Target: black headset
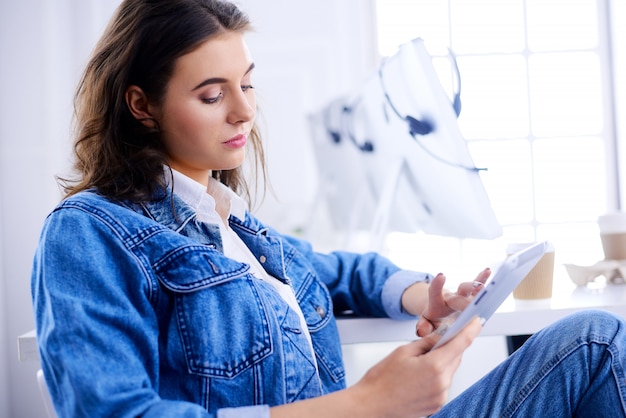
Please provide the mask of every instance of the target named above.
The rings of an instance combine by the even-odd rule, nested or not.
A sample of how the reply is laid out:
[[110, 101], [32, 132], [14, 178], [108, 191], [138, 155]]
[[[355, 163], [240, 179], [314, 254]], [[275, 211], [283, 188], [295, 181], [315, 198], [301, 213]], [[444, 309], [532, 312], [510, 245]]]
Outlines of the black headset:
[[358, 105], [358, 99], [353, 105], [344, 104], [341, 109], [341, 123], [343, 126], [338, 129], [332, 129], [328, 120], [331, 108], [327, 108], [324, 114], [326, 129], [333, 142], [339, 144], [342, 140], [342, 135], [341, 131], [345, 131], [347, 137], [361, 152], [373, 152], [374, 148], [372, 141], [366, 139], [361, 143], [359, 143], [353, 132], [353, 124], [354, 122], [353, 111]]
[[[427, 119], [420, 120], [410, 115], [403, 116], [393, 103], [384, 83], [383, 72], [385, 61], [379, 66], [378, 74], [384, 96], [388, 105], [396, 116], [407, 123], [409, 132], [411, 136], [420, 147], [429, 155], [442, 163], [467, 170], [473, 172], [486, 171], [488, 168], [480, 168], [473, 166], [468, 166], [447, 160], [437, 155], [427, 148], [418, 135], [423, 136], [427, 135], [435, 130], [434, 123]], [[457, 89], [452, 101], [453, 108], [457, 117], [461, 114], [461, 83], [460, 74], [456, 60], [451, 50], [448, 51], [450, 55], [456, 77]]]
[[[379, 66], [378, 75], [385, 100], [396, 116], [407, 123], [409, 132], [411, 136], [422, 149], [429, 155], [442, 163], [467, 170], [473, 172], [484, 171], [488, 168], [480, 168], [473, 166], [467, 166], [449, 161], [437, 155], [427, 148], [418, 136], [424, 136], [429, 134], [435, 130], [434, 122], [427, 119], [420, 120], [410, 115], [403, 116], [394, 104], [385, 86], [383, 76], [383, 72], [385, 61]], [[327, 108], [324, 114], [324, 121], [328, 134], [333, 142], [337, 144], [342, 141], [342, 131], [345, 131], [348, 140], [354, 144], [360, 151], [369, 153], [374, 151], [374, 145], [372, 141], [367, 139], [360, 143], [353, 134], [353, 115], [354, 109], [359, 105], [359, 99], [351, 105], [344, 104], [341, 109], [341, 123], [343, 126], [338, 129], [331, 129], [328, 119], [331, 109]], [[461, 114], [461, 83], [460, 74], [455, 56], [449, 51], [456, 77], [457, 88], [452, 101], [453, 108], [457, 117]], [[386, 112], [384, 116], [388, 116]]]

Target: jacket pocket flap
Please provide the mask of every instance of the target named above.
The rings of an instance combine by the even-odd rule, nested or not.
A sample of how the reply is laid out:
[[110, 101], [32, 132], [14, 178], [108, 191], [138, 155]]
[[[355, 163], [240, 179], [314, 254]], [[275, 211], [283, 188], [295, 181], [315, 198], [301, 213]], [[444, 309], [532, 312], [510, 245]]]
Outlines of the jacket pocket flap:
[[188, 245], [177, 249], [165, 255], [154, 264], [155, 271], [162, 284], [171, 291], [179, 293], [192, 292], [240, 277], [249, 271], [249, 265], [224, 257], [221, 253], [206, 246], [198, 245]]

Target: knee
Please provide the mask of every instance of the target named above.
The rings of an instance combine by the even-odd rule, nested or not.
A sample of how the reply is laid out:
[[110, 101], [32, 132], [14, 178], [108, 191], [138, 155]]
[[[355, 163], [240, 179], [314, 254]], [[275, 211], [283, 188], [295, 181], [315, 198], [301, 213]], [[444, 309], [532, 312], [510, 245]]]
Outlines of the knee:
[[557, 328], [557, 332], [569, 331], [581, 336], [589, 336], [594, 335], [599, 336], [603, 336], [610, 339], [614, 338], [616, 334], [626, 332], [626, 322], [623, 318], [613, 313], [606, 311], [593, 309], [580, 311], [570, 315], [561, 321], [556, 323]]

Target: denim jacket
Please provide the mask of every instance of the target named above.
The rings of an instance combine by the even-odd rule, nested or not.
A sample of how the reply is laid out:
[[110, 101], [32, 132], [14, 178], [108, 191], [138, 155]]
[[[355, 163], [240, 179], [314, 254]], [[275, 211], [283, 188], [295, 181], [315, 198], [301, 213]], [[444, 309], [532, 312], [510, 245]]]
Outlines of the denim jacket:
[[340, 344], [334, 314], [348, 311], [359, 316], [407, 318], [400, 308], [400, 294], [409, 284], [428, 278], [428, 274], [403, 271], [386, 259], [373, 253], [359, 255], [345, 252], [316, 253], [307, 242], [277, 233], [247, 213], [244, 222], [231, 215], [230, 224], [270, 275], [292, 286], [310, 331], [315, 359], [298, 317], [269, 284], [249, 274], [249, 265], [224, 257], [218, 227], [197, 221], [195, 212], [174, 195], [150, 203], [113, 202], [93, 192], [82, 192], [62, 202], [46, 219], [33, 265], [32, 292], [38, 341], [43, 371], [59, 417], [231, 417], [268, 417], [270, 406], [298, 401], [344, 388], [345, 384]]

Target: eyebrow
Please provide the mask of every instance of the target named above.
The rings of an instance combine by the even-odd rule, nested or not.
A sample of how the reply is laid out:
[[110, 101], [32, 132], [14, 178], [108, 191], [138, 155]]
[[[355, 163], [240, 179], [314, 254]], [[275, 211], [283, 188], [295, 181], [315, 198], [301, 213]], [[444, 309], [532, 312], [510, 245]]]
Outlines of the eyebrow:
[[[224, 83], [228, 81], [224, 78], [218, 77], [212, 77], [214, 78], [210, 78], [203, 81], [192, 89], [192, 91], [194, 91], [198, 89], [207, 85], [213, 84]], [[251, 72], [255, 67], [255, 63], [252, 63], [248, 68], [244, 74], [244, 76]]]

